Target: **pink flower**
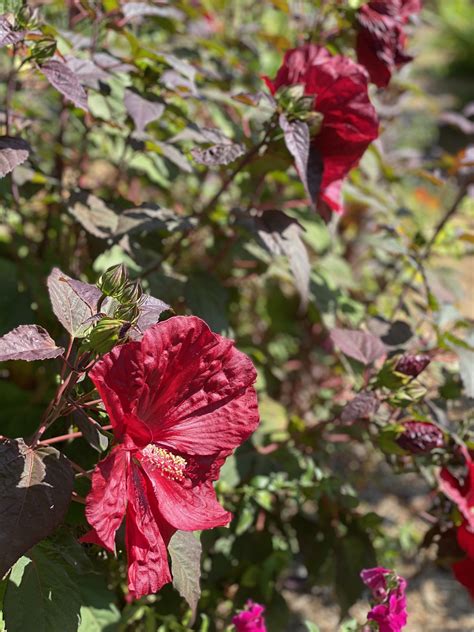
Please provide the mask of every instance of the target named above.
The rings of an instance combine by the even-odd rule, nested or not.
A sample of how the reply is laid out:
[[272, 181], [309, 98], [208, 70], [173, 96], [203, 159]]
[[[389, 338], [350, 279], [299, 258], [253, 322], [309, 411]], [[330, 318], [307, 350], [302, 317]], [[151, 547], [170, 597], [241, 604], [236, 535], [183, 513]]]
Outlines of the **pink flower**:
[[274, 80], [264, 78], [273, 95], [280, 87], [303, 83], [306, 95], [314, 96], [314, 110], [324, 115], [319, 132], [312, 139], [312, 147], [320, 158], [318, 162], [322, 163], [322, 176], [319, 193], [319, 206], [321, 214], [327, 217], [327, 209], [337, 212], [342, 212], [341, 188], [343, 180], [352, 168], [356, 167], [368, 146], [378, 135], [378, 118], [368, 96], [368, 78], [366, 70], [348, 58], [338, 55], [331, 55], [327, 49], [313, 44], [308, 44], [287, 52]]
[[266, 632], [267, 630], [263, 614], [265, 610], [264, 606], [249, 600], [246, 605], [245, 609], [234, 616], [232, 620], [237, 632]]
[[412, 60], [412, 57], [405, 53], [406, 37], [404, 26], [410, 15], [421, 11], [421, 0], [372, 0], [360, 8], [357, 14], [358, 30], [356, 48], [358, 61], [368, 70], [372, 82], [379, 87], [386, 87], [396, 69]]
[[116, 532], [125, 517], [129, 591], [133, 598], [156, 592], [171, 579], [166, 546], [176, 530], [193, 531], [227, 525], [232, 516], [218, 504], [213, 485], [225, 460], [255, 429], [259, 421], [254, 383], [256, 372], [249, 358], [235, 348], [232, 341], [212, 333], [203, 321], [194, 317], [174, 317], [147, 329], [142, 339], [115, 348], [97, 363], [90, 374], [108, 412], [117, 442], [110, 454], [97, 465], [92, 478], [92, 489], [87, 499], [86, 517], [93, 529], [83, 539], [114, 551]]
[[367, 615], [367, 619], [378, 623], [380, 632], [400, 632], [407, 623], [406, 600], [405, 592], [406, 588], [406, 582], [403, 578], [396, 575], [393, 571], [380, 567], [376, 567], [371, 569], [364, 569], [361, 573], [361, 577], [364, 583], [371, 589], [373, 598], [376, 603]]

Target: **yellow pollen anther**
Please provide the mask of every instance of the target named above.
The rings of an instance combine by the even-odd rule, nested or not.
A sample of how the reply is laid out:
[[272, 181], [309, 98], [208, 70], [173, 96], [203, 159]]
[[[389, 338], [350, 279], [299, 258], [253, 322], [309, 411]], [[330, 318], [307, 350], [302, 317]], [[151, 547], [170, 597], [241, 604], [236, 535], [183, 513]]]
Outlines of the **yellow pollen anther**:
[[184, 481], [184, 471], [187, 465], [186, 460], [180, 456], [175, 455], [167, 450], [150, 443], [142, 450], [142, 454], [151, 469], [159, 469], [161, 474], [167, 478], [173, 480], [180, 481]]

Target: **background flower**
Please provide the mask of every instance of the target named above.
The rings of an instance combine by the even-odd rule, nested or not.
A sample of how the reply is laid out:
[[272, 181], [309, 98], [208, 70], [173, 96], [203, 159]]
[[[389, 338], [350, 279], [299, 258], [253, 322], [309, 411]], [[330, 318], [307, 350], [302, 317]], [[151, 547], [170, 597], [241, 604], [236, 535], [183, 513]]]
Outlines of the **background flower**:
[[309, 44], [287, 52], [274, 80], [265, 79], [273, 95], [283, 86], [303, 84], [305, 95], [314, 96], [314, 110], [323, 116], [321, 126], [317, 134], [311, 140], [312, 148], [319, 154], [322, 171], [319, 195], [319, 210], [324, 215], [331, 211], [342, 212], [341, 187], [344, 179], [352, 168], [356, 167], [369, 144], [378, 137], [378, 118], [368, 95], [368, 78], [365, 70], [349, 58], [339, 55], [332, 55], [323, 47]]

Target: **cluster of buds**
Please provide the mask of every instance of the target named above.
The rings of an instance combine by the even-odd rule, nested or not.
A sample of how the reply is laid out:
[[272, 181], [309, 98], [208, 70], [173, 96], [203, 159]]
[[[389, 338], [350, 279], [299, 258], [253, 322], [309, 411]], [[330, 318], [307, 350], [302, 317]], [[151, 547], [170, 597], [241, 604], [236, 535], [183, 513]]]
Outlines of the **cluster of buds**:
[[317, 136], [321, 128], [323, 120], [323, 114], [314, 109], [315, 98], [314, 95], [305, 95], [305, 86], [301, 83], [288, 86], [283, 86], [274, 94], [278, 105], [278, 110], [286, 116], [290, 120], [300, 120], [306, 122], [309, 128], [311, 137]]
[[108, 352], [116, 345], [126, 341], [129, 330], [138, 319], [141, 302], [143, 298], [143, 290], [139, 281], [130, 281], [127, 272], [122, 263], [107, 269], [96, 282], [103, 295], [100, 304], [107, 298], [112, 299], [112, 310], [108, 316], [104, 314], [90, 332], [85, 345], [86, 349], [102, 354]]

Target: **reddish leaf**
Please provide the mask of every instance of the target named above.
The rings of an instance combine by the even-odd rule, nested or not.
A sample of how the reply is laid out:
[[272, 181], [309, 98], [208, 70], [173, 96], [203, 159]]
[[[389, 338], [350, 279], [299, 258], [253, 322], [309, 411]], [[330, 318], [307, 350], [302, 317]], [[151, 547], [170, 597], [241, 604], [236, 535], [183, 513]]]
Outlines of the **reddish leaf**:
[[344, 424], [350, 424], [362, 419], [370, 419], [378, 410], [380, 403], [375, 394], [369, 391], [363, 391], [355, 396], [343, 409], [340, 418]]
[[30, 146], [26, 141], [18, 137], [4, 136], [0, 136], [0, 178], [1, 178], [8, 174], [16, 167], [24, 162], [28, 158], [30, 151]]
[[77, 107], [82, 109], [88, 111], [87, 95], [79, 80], [78, 76], [73, 71], [70, 67], [63, 62], [57, 59], [51, 59], [41, 65], [41, 70], [53, 87], [55, 88]]
[[321, 183], [323, 167], [321, 157], [310, 141], [310, 131], [308, 125], [302, 121], [289, 121], [283, 113], [279, 118], [280, 126], [284, 133], [285, 142], [288, 149], [295, 161], [296, 168], [304, 186], [307, 194], [313, 205], [316, 205], [319, 193]]
[[359, 330], [355, 330], [336, 328], [330, 334], [332, 342], [346, 355], [357, 360], [367, 366], [386, 353], [386, 348], [379, 338], [369, 333]]
[[59, 268], [54, 268], [48, 278], [47, 282], [50, 299], [55, 315], [68, 332], [75, 337], [81, 337], [85, 334], [84, 325], [96, 311], [89, 303], [91, 299], [89, 291], [87, 299], [83, 296], [83, 292], [78, 292], [78, 285], [74, 289], [70, 283], [75, 281], [66, 275]]
[[35, 544], [46, 537], [62, 522], [70, 501], [73, 485], [73, 472], [67, 459], [52, 447], [47, 446], [34, 450], [21, 439], [9, 440], [0, 440], [0, 504], [2, 508], [0, 515], [0, 578], [4, 576], [13, 563]]
[[15, 44], [23, 39], [25, 35], [25, 31], [21, 30], [15, 31], [5, 15], [1, 15], [0, 18], [0, 47]]
[[21, 325], [0, 338], [0, 361], [15, 360], [23, 360], [28, 361], [49, 359], [57, 357], [65, 351], [62, 347], [58, 347], [45, 329], [36, 325]]

